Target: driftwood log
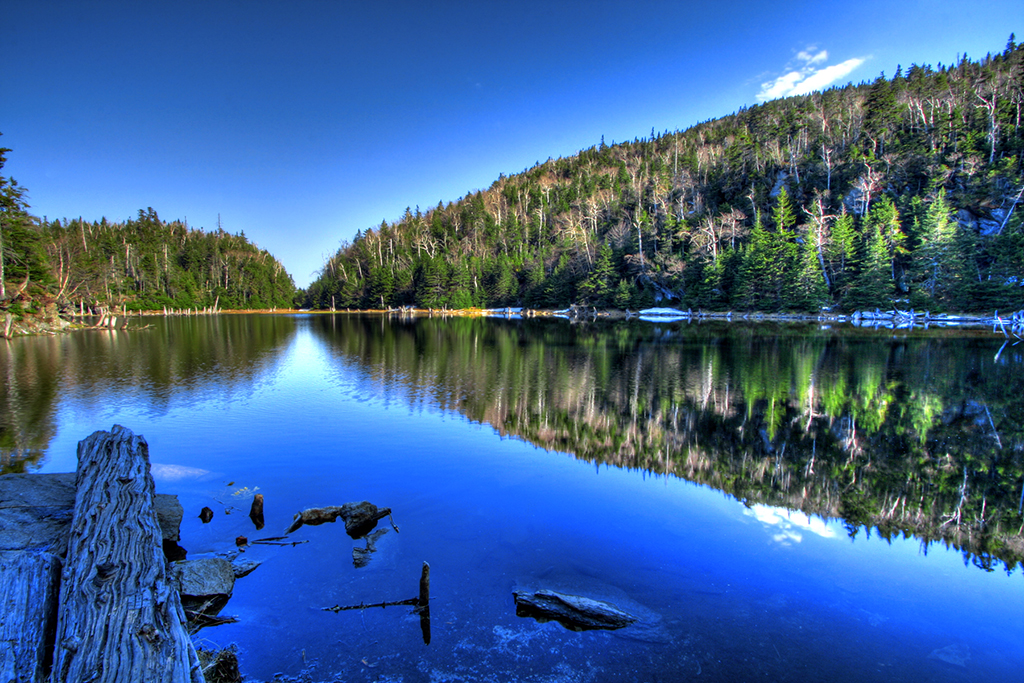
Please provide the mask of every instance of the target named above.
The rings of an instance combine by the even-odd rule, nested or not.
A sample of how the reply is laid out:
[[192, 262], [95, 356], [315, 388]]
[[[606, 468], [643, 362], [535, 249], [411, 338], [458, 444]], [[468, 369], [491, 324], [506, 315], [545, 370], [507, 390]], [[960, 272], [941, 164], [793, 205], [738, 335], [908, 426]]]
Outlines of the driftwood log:
[[47, 668], [52, 650], [61, 563], [58, 557], [46, 551], [22, 550], [0, 551], [0, 609], [3, 615], [0, 621], [0, 680], [4, 683], [11, 681], [33, 683], [45, 681]]
[[[52, 653], [58, 606], [62, 563], [65, 554], [76, 494], [75, 473], [53, 474], [8, 474], [0, 477], [0, 629], [0, 683], [41, 683], [47, 679]], [[176, 497], [158, 494], [154, 500], [163, 534], [165, 551], [178, 540], [182, 508]]]
[[322, 610], [338, 613], [342, 611], [371, 609], [376, 608], [384, 608], [392, 606], [415, 606], [414, 612], [418, 613], [420, 617], [420, 622], [423, 639], [425, 644], [429, 645], [431, 641], [430, 611], [429, 607], [430, 597], [430, 567], [427, 562], [423, 562], [419, 587], [419, 597], [396, 601], [385, 601], [377, 603], [342, 606], [338, 605], [331, 607], [322, 608]]
[[135, 681], [173, 681], [201, 683], [203, 679], [196, 652], [187, 631], [185, 617], [177, 594], [168, 581], [161, 545], [161, 533], [153, 507], [154, 483], [149, 470], [148, 446], [145, 439], [116, 424], [111, 432], [96, 432], [79, 443], [75, 509], [63, 572], [51, 681], [55, 683]]

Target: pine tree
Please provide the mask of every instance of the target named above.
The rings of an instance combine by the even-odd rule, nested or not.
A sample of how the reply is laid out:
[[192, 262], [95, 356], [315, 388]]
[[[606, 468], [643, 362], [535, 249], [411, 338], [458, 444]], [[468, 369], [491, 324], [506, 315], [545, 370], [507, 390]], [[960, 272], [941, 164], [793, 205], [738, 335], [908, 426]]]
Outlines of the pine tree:
[[[43, 286], [53, 283], [39, 228], [27, 212], [26, 190], [12, 178], [0, 176], [0, 300], [8, 296], [8, 282], [21, 282], [27, 287], [29, 283]], [[0, 171], [5, 167], [7, 148], [0, 148]]]
[[857, 233], [855, 228], [853, 215], [844, 210], [832, 225], [830, 238], [826, 247], [826, 261], [830, 274], [834, 293], [837, 300], [841, 300], [849, 288], [851, 281], [851, 274], [856, 258]]
[[609, 305], [615, 269], [612, 261], [613, 253], [611, 247], [606, 244], [602, 244], [598, 252], [598, 256], [591, 271], [583, 282], [579, 285], [578, 292], [581, 302], [600, 307]]
[[829, 303], [829, 294], [816, 245], [808, 235], [800, 246], [799, 257], [799, 268], [796, 280], [794, 303], [797, 308], [809, 312], [816, 312]]
[[862, 249], [861, 266], [850, 294], [848, 304], [854, 307], [888, 309], [892, 304], [895, 291], [894, 282], [891, 276], [891, 263], [887, 242], [878, 225], [874, 224], [867, 227], [862, 235]]
[[919, 230], [921, 244], [915, 255], [915, 267], [919, 288], [918, 296], [914, 299], [921, 301], [920, 305], [939, 305], [950, 302], [959, 278], [957, 233], [957, 223], [950, 218], [951, 211], [943, 188], [927, 208]]

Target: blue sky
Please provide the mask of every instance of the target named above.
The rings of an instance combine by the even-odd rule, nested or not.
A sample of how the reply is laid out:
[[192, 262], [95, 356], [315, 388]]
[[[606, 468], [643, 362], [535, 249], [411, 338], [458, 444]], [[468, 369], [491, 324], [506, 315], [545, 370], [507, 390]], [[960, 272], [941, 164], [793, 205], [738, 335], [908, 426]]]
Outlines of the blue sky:
[[3, 172], [27, 187], [33, 214], [46, 217], [124, 220], [151, 206], [165, 219], [187, 219], [190, 226], [240, 232], [279, 258], [301, 287], [309, 283], [328, 256], [357, 231], [399, 218], [406, 207], [426, 209], [487, 187], [498, 177], [592, 146], [678, 129], [775, 97], [893, 74], [897, 65], [950, 63], [1002, 50], [1011, 31], [1024, 40], [1024, 0], [805, 2], [534, 2], [463, 2], [219, 1], [2, 0], [0, 18], [0, 146], [12, 148]]

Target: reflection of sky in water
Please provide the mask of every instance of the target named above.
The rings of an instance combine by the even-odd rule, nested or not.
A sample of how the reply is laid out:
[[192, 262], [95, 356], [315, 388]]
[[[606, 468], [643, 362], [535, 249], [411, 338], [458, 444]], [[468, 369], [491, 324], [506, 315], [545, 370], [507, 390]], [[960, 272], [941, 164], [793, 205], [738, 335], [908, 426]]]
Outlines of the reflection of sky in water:
[[780, 508], [755, 504], [744, 512], [765, 525], [772, 533], [772, 539], [781, 545], [788, 545], [794, 543], [800, 543], [803, 539], [803, 532], [811, 533], [826, 538], [832, 538], [836, 536], [835, 529], [827, 522], [818, 517], [813, 517], [801, 512]]
[[[239, 583], [225, 613], [240, 616], [241, 623], [200, 632], [201, 644], [239, 643], [243, 670], [258, 678], [306, 672], [311, 680], [382, 681], [514, 681], [725, 680], [931, 681], [1012, 680], [1024, 666], [1024, 629], [1018, 613], [1024, 601], [1023, 577], [965, 567], [959, 554], [933, 546], [925, 557], [916, 540], [850, 539], [839, 523], [763, 505], [747, 506], [710, 488], [671, 478], [593, 465], [496, 435], [492, 429], [421, 401], [412, 409], [361, 374], [354, 358], [340, 360], [299, 320], [297, 332], [275, 356], [262, 359], [248, 384], [220, 384], [216, 375], [171, 396], [155, 411], [143, 392], [91, 386], [87, 405], [73, 397], [58, 407], [58, 427], [44, 471], [73, 470], [76, 442], [94, 430], [121, 423], [148, 438], [159, 491], [179, 494], [186, 509], [181, 541], [193, 557], [231, 549], [235, 536], [278, 536], [299, 509], [366, 499], [392, 508], [401, 533], [385, 533], [366, 569], [353, 567], [351, 541], [339, 524], [300, 528], [293, 538], [309, 542], [293, 547], [252, 546], [245, 554], [265, 564]], [[574, 632], [515, 616], [510, 591], [521, 582], [551, 582], [635, 604], [657, 616], [641, 633]], [[326, 606], [412, 597], [423, 560], [432, 564], [433, 642], [423, 646], [417, 619], [401, 608], [337, 614], [320, 611]], [[245, 514], [252, 490], [265, 495], [267, 528], [257, 534]], [[196, 517], [204, 504], [215, 510], [214, 521], [204, 526]]]

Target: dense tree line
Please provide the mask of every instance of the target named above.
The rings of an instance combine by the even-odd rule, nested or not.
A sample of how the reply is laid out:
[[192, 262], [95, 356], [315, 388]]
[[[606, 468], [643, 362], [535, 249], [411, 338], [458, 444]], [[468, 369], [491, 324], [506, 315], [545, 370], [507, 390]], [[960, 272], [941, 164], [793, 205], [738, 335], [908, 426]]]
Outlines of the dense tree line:
[[130, 309], [185, 308], [207, 307], [257, 309], [292, 306], [295, 290], [292, 278], [275, 258], [248, 241], [244, 233], [233, 235], [220, 229], [210, 232], [194, 229], [179, 221], [163, 222], [151, 208], [122, 223], [88, 222], [80, 219], [43, 223], [42, 228], [51, 267], [57, 281], [56, 294], [59, 299], [124, 303]]
[[329, 258], [304, 299], [313, 308], [414, 306], [435, 307], [507, 306], [556, 307], [579, 302], [601, 307], [637, 308], [661, 301], [697, 308], [764, 311], [912, 307], [936, 311], [1019, 308], [1024, 302], [1024, 225], [1018, 205], [1024, 186], [1024, 126], [1024, 48], [1011, 39], [1003, 52], [946, 66], [912, 65], [890, 77], [766, 103], [686, 129], [610, 146], [603, 144], [497, 180], [491, 187], [427, 211], [407, 209], [400, 219], [359, 233]]
[[[274, 257], [249, 242], [243, 233], [234, 236], [220, 229], [210, 232], [195, 229], [180, 221], [164, 222], [152, 208], [140, 210], [135, 218], [120, 222], [73, 220], [41, 220], [29, 215], [25, 189], [11, 178], [0, 176], [0, 305], [15, 313], [30, 309], [41, 301], [54, 301], [60, 306], [80, 308], [96, 306], [125, 307], [129, 310], [208, 308], [216, 306], [223, 309], [291, 307], [296, 291], [291, 277]], [[0, 149], [0, 171], [10, 149]]]

